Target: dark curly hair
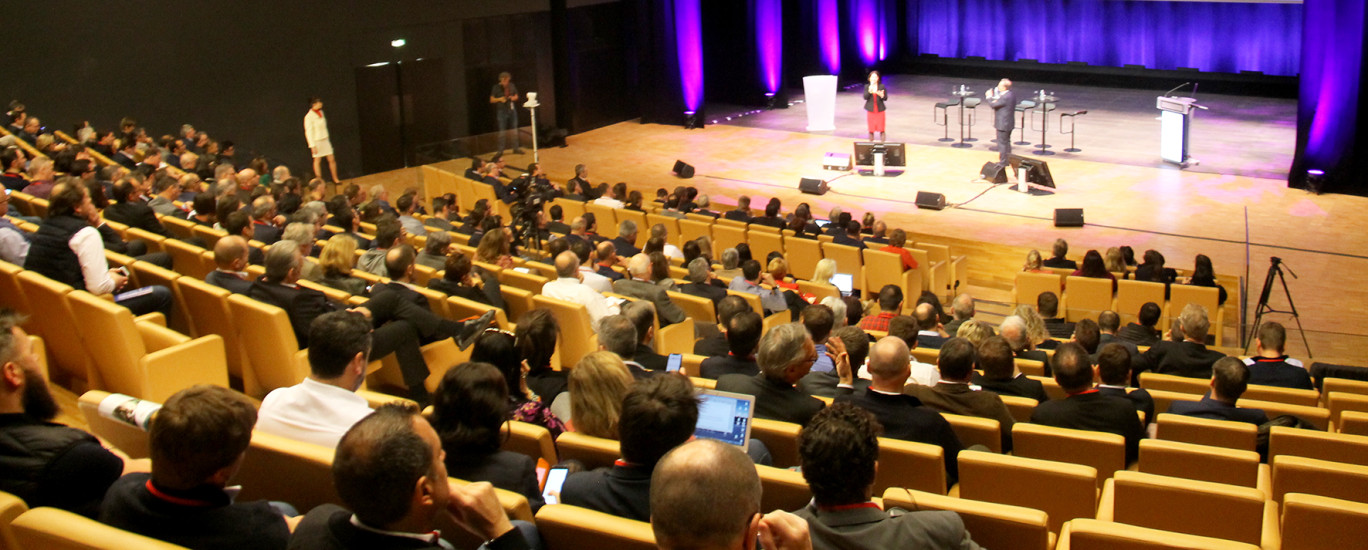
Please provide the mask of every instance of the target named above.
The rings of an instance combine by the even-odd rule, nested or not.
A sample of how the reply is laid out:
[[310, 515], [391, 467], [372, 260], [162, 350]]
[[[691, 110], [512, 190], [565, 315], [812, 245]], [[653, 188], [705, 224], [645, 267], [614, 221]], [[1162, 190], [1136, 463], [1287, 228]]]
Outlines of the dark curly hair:
[[798, 435], [798, 443], [803, 477], [807, 482], [817, 504], [821, 506], [835, 506], [867, 502], [869, 498], [868, 491], [874, 482], [879, 451], [877, 437], [883, 429], [872, 414], [852, 404], [838, 403], [821, 410]]

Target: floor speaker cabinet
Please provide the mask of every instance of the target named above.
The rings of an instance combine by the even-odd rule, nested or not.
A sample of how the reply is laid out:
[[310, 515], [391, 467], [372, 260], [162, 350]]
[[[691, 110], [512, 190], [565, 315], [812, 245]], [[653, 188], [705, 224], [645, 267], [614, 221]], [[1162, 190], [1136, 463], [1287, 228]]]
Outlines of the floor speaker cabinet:
[[691, 165], [681, 160], [677, 160], [674, 165], [673, 172], [680, 178], [688, 179], [693, 177], [695, 173], [695, 168]]
[[807, 194], [822, 195], [826, 193], [829, 189], [826, 182], [820, 179], [808, 178], [802, 178], [800, 181], [799, 188], [801, 192]]
[[1007, 167], [994, 162], [986, 162], [981, 169], [981, 176], [983, 179], [993, 183], [1004, 183], [1008, 180]]
[[923, 191], [919, 191], [916, 196], [915, 203], [918, 208], [937, 210], [942, 210], [947, 206], [944, 194]]
[[1084, 224], [1084, 210], [1081, 208], [1060, 208], [1054, 210], [1054, 226], [1059, 227], [1082, 227]]

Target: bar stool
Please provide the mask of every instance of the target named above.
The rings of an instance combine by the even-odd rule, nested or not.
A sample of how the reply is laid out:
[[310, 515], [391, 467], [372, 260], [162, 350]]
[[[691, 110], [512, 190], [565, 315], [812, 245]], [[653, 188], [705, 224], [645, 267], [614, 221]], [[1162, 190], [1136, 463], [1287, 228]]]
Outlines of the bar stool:
[[[944, 137], [937, 140], [941, 142], [952, 142], [956, 140], [948, 137], [948, 109], [959, 105], [960, 98], [956, 97], [948, 101], [940, 102], [936, 103], [933, 108], [933, 123], [945, 128], [944, 133]], [[937, 108], [942, 112], [941, 122], [935, 122], [935, 115]]]
[[1021, 116], [1018, 126], [1020, 133], [1020, 137], [1018, 141], [1014, 142], [1015, 145], [1031, 145], [1030, 141], [1025, 140], [1024, 134], [1026, 127], [1026, 116], [1028, 111], [1036, 106], [1036, 102], [1029, 100], [1023, 100], [1018, 103], [1015, 109]]
[[969, 111], [968, 136], [963, 140], [966, 142], [972, 142], [977, 141], [977, 138], [972, 137], [972, 129], [975, 124], [976, 107], [982, 102], [982, 98], [972, 97], [968, 97], [963, 99], [965, 109]]
[[[1089, 112], [1086, 110], [1081, 110], [1070, 113], [1062, 113], [1060, 116], [1060, 133], [1070, 135], [1070, 147], [1063, 150], [1072, 153], [1081, 152], [1081, 149], [1077, 148], [1075, 143], [1076, 133], [1076, 116], [1085, 115]], [[1068, 117], [1070, 122], [1069, 131], [1063, 131], [1064, 117]]]

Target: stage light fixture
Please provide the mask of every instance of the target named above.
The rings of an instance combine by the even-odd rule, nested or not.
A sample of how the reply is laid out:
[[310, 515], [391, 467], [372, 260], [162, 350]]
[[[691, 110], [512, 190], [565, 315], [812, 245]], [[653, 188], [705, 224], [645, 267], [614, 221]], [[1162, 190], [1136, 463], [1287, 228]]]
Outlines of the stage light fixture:
[[685, 111], [684, 114], [685, 117], [684, 124], [685, 129], [696, 129], [702, 126], [701, 121], [696, 111]]
[[395, 39], [390, 42], [391, 46], [395, 48], [399, 48], [406, 45], [406, 40], [402, 38], [398, 38], [400, 39]]
[[1319, 195], [1323, 193], [1324, 178], [1325, 172], [1320, 169], [1309, 169], [1306, 173], [1306, 190], [1314, 194]]
[[774, 91], [765, 93], [764, 110], [772, 110], [776, 108], [777, 99], [777, 95]]

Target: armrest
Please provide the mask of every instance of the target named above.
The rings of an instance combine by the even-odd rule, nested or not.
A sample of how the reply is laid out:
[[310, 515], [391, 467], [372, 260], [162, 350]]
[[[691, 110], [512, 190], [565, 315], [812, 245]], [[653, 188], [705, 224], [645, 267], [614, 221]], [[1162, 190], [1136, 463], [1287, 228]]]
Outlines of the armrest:
[[393, 402], [410, 403], [416, 407], [417, 404], [411, 400], [396, 396], [364, 389], [354, 392], [367, 400], [369, 407], [376, 408], [384, 404]]
[[1278, 504], [1271, 500], [1267, 500], [1265, 505], [1260, 546], [1266, 550], [1276, 550], [1281, 548], [1281, 539], [1279, 509]]
[[[135, 322], [144, 322], [154, 324], [158, 326], [165, 327], [167, 326], [165, 315], [159, 312], [154, 312], [135, 317]], [[112, 300], [112, 295], [110, 295], [110, 299]]]
[[164, 402], [177, 391], [196, 384], [211, 384], [225, 387], [229, 386], [224, 344], [222, 336], [211, 334], [150, 353], [139, 360], [146, 382], [145, 399], [160, 402]]
[[[1109, 479], [1105, 481], [1099, 502], [1096, 519], [1100, 521], [1112, 522], [1114, 515], [1115, 494], [1114, 479]], [[1061, 541], [1064, 538], [1061, 532]]]
[[[136, 327], [142, 339], [145, 348], [148, 353], [163, 350], [190, 340], [187, 336], [165, 327], [164, 320], [160, 313], [156, 313], [156, 318], [147, 322], [134, 322]], [[155, 321], [164, 321], [159, 323]]]

